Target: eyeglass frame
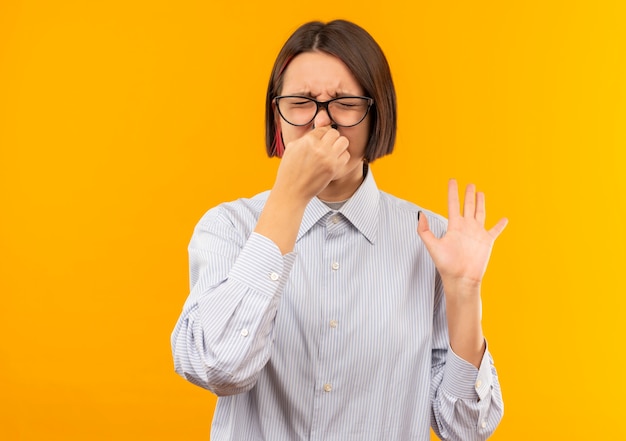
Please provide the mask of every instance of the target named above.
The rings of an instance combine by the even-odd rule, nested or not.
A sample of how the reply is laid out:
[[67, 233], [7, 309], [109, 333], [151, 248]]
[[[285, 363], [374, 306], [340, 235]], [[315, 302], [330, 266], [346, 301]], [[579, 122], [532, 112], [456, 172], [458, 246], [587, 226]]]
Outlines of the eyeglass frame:
[[[341, 96], [323, 102], [315, 100], [314, 98], [300, 95], [283, 95], [277, 96], [273, 99], [274, 104], [275, 104], [279, 114], [284, 121], [293, 126], [300, 127], [308, 125], [315, 119], [321, 108], [325, 109], [329, 118], [336, 126], [345, 128], [354, 127], [361, 123], [367, 116], [374, 103], [374, 99], [370, 97], [360, 96]], [[328, 107], [330, 103], [341, 99], [345, 99], [348, 98], [358, 98], [367, 100], [368, 103], [367, 108], [362, 118], [357, 123], [350, 125], [343, 125], [338, 123], [333, 119]], [[316, 110], [312, 118], [307, 122], [303, 124], [295, 124], [287, 120], [281, 111], [278, 101], [284, 98], [302, 98], [314, 102], [316, 105]]]

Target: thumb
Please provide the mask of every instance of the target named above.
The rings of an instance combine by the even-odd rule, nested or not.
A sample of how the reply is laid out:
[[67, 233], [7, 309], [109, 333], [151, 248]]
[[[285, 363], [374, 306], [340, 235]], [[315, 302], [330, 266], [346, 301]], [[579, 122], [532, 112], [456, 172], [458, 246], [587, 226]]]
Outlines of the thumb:
[[430, 250], [434, 243], [438, 240], [436, 236], [430, 231], [427, 217], [424, 212], [420, 211], [418, 214], [418, 222], [417, 233], [424, 243], [427, 249]]

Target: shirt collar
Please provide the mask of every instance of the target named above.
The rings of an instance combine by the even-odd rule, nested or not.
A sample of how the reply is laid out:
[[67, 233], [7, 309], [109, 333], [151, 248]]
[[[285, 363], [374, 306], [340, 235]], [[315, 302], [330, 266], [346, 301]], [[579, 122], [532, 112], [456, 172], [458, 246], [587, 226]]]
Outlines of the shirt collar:
[[[373, 244], [377, 236], [379, 212], [379, 192], [371, 171], [368, 166], [366, 176], [364, 180], [357, 190], [352, 196], [338, 211], [344, 215], [355, 227], [360, 232]], [[327, 205], [315, 197], [307, 205], [299, 231], [297, 241], [305, 234], [323, 217], [331, 211]]]

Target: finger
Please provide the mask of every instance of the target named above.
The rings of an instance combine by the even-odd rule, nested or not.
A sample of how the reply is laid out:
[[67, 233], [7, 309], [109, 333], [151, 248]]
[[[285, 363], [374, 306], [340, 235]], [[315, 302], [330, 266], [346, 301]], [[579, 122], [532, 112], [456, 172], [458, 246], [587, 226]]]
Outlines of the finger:
[[458, 195], [458, 188], [457, 183], [455, 179], [450, 179], [448, 185], [448, 218], [451, 220], [460, 216], [460, 205]]
[[348, 149], [349, 145], [349, 139], [344, 136], [339, 136], [334, 142], [332, 146], [332, 149], [336, 151], [338, 157], [340, 155]]
[[351, 157], [351, 156], [348, 150], [346, 149], [339, 155], [338, 159], [338, 163], [342, 165], [344, 165], [348, 163]]
[[464, 209], [463, 213], [464, 217], [472, 219], [476, 217], [476, 196], [475, 185], [470, 183], [466, 187], [464, 202]]
[[330, 146], [341, 136], [339, 132], [335, 129], [330, 128], [330, 126], [323, 126], [325, 127], [320, 127], [320, 129], [325, 129], [325, 131], [321, 138], [322, 141]]
[[485, 194], [482, 192], [476, 192], [476, 220], [481, 224], [479, 225], [484, 226], [485, 221], [486, 217], [485, 202]]
[[494, 240], [500, 235], [507, 225], [508, 223], [508, 219], [506, 218], [502, 218], [496, 225], [489, 230], [489, 234], [493, 237]]
[[306, 134], [309, 136], [311, 136], [321, 140], [329, 131], [334, 130], [329, 126], [321, 126], [315, 128]]
[[434, 245], [438, 238], [430, 231], [427, 217], [421, 210], [418, 214], [418, 222], [417, 233], [424, 243], [426, 247], [429, 252]]

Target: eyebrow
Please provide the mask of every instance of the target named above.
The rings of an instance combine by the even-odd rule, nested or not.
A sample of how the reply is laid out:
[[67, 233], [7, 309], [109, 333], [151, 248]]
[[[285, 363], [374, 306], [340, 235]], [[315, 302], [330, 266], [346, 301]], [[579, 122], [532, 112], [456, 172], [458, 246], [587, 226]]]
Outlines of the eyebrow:
[[[317, 99], [312, 93], [299, 91], [299, 92], [284, 94], [282, 95], [291, 96], [300, 96], [307, 97], [315, 99]], [[331, 95], [330, 94], [331, 99], [348, 96], [359, 96], [359, 95], [351, 93], [341, 92], [336, 92]]]

